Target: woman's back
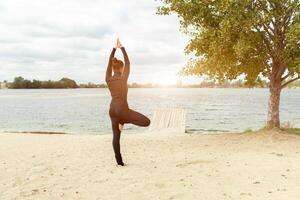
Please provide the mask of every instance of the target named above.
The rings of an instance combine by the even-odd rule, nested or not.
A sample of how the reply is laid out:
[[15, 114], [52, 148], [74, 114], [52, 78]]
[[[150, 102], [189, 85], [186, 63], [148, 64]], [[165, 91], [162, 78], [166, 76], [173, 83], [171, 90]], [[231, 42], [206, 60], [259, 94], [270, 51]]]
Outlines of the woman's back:
[[121, 76], [112, 76], [107, 82], [108, 87], [110, 91], [112, 99], [111, 102], [110, 106], [112, 107], [116, 107], [125, 106], [128, 108], [127, 97], [128, 90], [127, 81]]

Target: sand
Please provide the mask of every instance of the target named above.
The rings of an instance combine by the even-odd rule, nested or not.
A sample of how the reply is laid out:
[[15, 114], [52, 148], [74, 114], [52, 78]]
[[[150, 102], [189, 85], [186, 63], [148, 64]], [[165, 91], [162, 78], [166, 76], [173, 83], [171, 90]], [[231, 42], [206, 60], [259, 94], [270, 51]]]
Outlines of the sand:
[[274, 133], [269, 132], [260, 134], [227, 134], [219, 135], [161, 134], [122, 134], [122, 148], [123, 156], [127, 166], [118, 168], [115, 163], [111, 145], [111, 135], [94, 136], [90, 135], [52, 135], [30, 134], [0, 134], [0, 200], [10, 199], [30, 200], [61, 199], [109, 199], [137, 199], [141, 200], [150, 199], [195, 199], [214, 200], [229, 199], [300, 200], [300, 136]]

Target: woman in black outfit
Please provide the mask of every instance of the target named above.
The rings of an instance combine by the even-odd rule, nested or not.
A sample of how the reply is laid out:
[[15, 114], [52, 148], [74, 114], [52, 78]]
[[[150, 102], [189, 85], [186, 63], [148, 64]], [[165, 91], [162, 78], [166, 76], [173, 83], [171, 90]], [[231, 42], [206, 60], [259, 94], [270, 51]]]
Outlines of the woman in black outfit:
[[[131, 123], [135, 125], [140, 126], [146, 127], [150, 125], [150, 120], [145, 116], [133, 110], [129, 109], [127, 101], [127, 96], [128, 90], [127, 81], [129, 76], [130, 70], [130, 63], [125, 48], [123, 47], [118, 38], [116, 47], [113, 48], [109, 58], [109, 61], [106, 73], [106, 82], [110, 91], [112, 99], [110, 106], [109, 115], [111, 119], [113, 135], [113, 140], [112, 142], [116, 160], [118, 165], [124, 165], [120, 151], [120, 137], [122, 129], [124, 123]], [[114, 55], [117, 48], [120, 48], [124, 56], [125, 66], [122, 61], [115, 58]], [[113, 70], [113, 75], [111, 74]]]

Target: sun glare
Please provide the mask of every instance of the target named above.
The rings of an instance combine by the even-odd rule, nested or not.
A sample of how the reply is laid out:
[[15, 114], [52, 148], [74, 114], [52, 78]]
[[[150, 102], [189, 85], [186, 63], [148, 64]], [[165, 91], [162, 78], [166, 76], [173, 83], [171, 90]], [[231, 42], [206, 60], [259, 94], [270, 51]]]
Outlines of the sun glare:
[[177, 81], [177, 79], [175, 75], [171, 74], [160, 74], [158, 75], [157, 73], [153, 79], [153, 84], [159, 84], [161, 86], [166, 86], [175, 85]]

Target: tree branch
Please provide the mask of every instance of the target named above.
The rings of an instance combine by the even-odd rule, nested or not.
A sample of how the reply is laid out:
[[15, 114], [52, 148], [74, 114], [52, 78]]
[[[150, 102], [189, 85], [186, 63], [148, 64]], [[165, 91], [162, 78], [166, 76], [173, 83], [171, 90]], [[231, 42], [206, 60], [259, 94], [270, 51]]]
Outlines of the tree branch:
[[260, 30], [257, 26], [255, 28], [258, 33], [259, 33], [263, 40], [266, 45], [266, 46], [270, 53], [270, 57], [273, 53], [273, 49], [272, 49], [269, 41], [268, 40]]
[[[266, 32], [267, 32], [270, 38], [271, 40], [274, 35], [274, 29], [268, 24], [261, 24]], [[259, 5], [260, 9], [264, 10], [266, 13], [267, 14], [271, 13], [270, 12], [263, 4], [260, 0], [257, 0], [258, 4], [259, 3], [258, 7]], [[271, 21], [272, 23], [272, 20]]]
[[287, 13], [283, 20], [283, 25], [284, 31], [282, 32], [286, 33], [287, 31], [287, 29], [291, 21], [293, 12], [288, 12], [290, 13]]
[[271, 8], [274, 9], [276, 9], [277, 5], [276, 7], [276, 3], [273, 3], [270, 1], [267, 2], [269, 3]]
[[283, 77], [282, 77], [281, 81], [285, 80], [287, 78], [293, 74], [291, 71], [290, 73], [289, 73]]
[[288, 85], [289, 84], [299, 79], [300, 79], [300, 76], [297, 77], [288, 81], [281, 86], [281, 90], [282, 89]]
[[[267, 33], [270, 39], [273, 40], [274, 36], [274, 31], [270, 26], [266, 24], [262, 24], [262, 25], [264, 29]], [[270, 32], [271, 30], [272, 32], [273, 33]]]
[[268, 61], [264, 61], [264, 66], [266, 66], [265, 71], [264, 71], [269, 79], [270, 79], [271, 73], [271, 69], [268, 67], [270, 67], [268, 63], [266, 62]]
[[281, 78], [284, 73], [286, 69], [286, 68], [283, 64], [281, 67], [280, 65], [277, 73], [276, 78], [279, 78], [277, 79]]
[[299, 0], [296, 0], [291, 3], [292, 5], [290, 7], [286, 8], [286, 14], [283, 18], [284, 30], [285, 28], [284, 33], [288, 32], [287, 31], [288, 27], [291, 21], [292, 23], [293, 19], [293, 18], [295, 11], [293, 8], [295, 7], [293, 6], [298, 7], [300, 6], [300, 3], [297, 3], [295, 6], [295, 3]]
[[264, 10], [267, 14], [268, 13], [270, 12], [263, 4], [260, 0], [257, 0], [257, 1], [259, 4], [260, 9]]

